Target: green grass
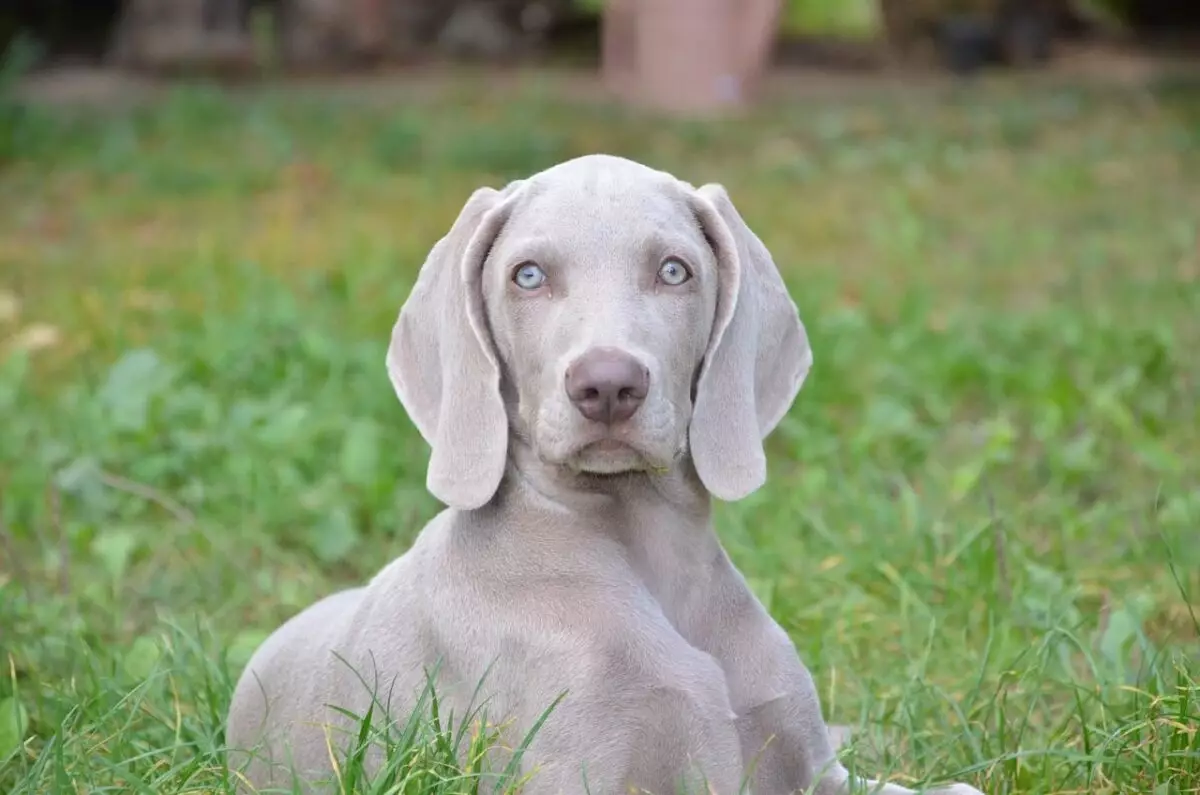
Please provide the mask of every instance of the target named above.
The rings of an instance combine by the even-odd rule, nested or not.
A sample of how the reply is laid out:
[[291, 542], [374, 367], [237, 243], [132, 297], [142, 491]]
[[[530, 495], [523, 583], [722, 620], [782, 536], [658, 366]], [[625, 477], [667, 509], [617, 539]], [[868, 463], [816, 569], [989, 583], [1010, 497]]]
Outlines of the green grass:
[[[770, 444], [770, 483], [756, 496], [717, 511], [725, 545], [816, 675], [829, 719], [863, 727], [849, 763], [903, 782], [962, 777], [989, 793], [1200, 793], [1200, 135], [1200, 95], [1181, 84], [1159, 93], [1018, 87], [1002, 82], [955, 91], [823, 102], [799, 99], [723, 124], [668, 122], [561, 99], [551, 84], [485, 89], [455, 82], [443, 95], [415, 91], [394, 103], [295, 91], [229, 95], [194, 85], [142, 109], [91, 115], [18, 106], [0, 113], [0, 729], [0, 792], [230, 792], [234, 778], [222, 765], [223, 720], [231, 685], [255, 644], [284, 619], [327, 592], [362, 581], [402, 550], [439, 507], [423, 490], [426, 449], [392, 393], [382, 362], [390, 327], [428, 249], [447, 228], [471, 191], [591, 150], [630, 155], [695, 182], [720, 180], [776, 256], [809, 328], [817, 361], [807, 386]], [[476, 738], [426, 716], [391, 741], [395, 788], [346, 776], [346, 792], [471, 792], [471, 771], [445, 765]]]

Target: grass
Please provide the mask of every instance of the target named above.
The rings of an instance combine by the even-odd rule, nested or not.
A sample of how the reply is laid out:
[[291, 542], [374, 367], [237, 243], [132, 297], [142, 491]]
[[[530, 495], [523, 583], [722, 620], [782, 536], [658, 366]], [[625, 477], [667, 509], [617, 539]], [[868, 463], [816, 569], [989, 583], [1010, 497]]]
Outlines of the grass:
[[[96, 113], [14, 106], [0, 115], [0, 684], [0, 792], [232, 792], [221, 727], [232, 683], [255, 645], [285, 618], [331, 590], [363, 581], [404, 548], [439, 507], [422, 489], [427, 451], [392, 394], [382, 363], [389, 328], [428, 248], [447, 228], [471, 191], [591, 150], [630, 155], [696, 182], [720, 180], [774, 253], [807, 322], [817, 361], [809, 383], [770, 444], [770, 483], [750, 500], [718, 507], [718, 528], [731, 554], [816, 675], [829, 719], [862, 727], [849, 763], [902, 782], [966, 778], [988, 793], [1200, 793], [1200, 307], [1200, 96], [1183, 84], [1157, 91], [1029, 88], [1001, 82], [945, 92], [777, 104], [745, 119], [710, 124], [667, 122], [564, 99], [542, 84], [490, 89], [465, 83], [387, 103], [320, 92], [226, 93], [190, 84], [143, 108]], [[369, 781], [346, 767], [345, 792], [471, 792], [478, 781], [453, 758], [464, 733], [425, 716], [391, 742], [394, 778]]]

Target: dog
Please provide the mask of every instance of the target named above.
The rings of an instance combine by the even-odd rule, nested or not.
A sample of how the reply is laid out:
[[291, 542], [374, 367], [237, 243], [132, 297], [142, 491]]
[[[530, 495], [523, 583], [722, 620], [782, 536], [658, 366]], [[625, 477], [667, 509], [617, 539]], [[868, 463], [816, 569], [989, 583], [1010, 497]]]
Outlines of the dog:
[[[757, 490], [767, 478], [763, 441], [789, 409], [813, 364], [807, 333], [770, 253], [745, 223], [722, 185], [696, 186], [619, 156], [589, 155], [564, 162], [500, 189], [479, 188], [429, 255], [393, 329], [386, 366], [397, 396], [430, 448], [427, 489], [448, 507], [424, 528], [411, 548], [362, 587], [331, 595], [286, 622], [254, 653], [234, 692], [227, 729], [230, 747], [261, 751], [246, 764], [246, 780], [256, 786], [296, 782], [315, 789], [333, 776], [332, 752], [353, 738], [355, 720], [376, 706], [402, 722], [433, 675], [443, 709], [466, 714], [478, 688], [507, 739], [491, 752], [500, 760], [545, 716], [519, 762], [526, 795], [687, 791], [834, 794], [864, 785], [886, 795], [913, 793], [906, 787], [853, 778], [837, 759], [812, 678], [784, 630], [769, 616], [723, 550], [711, 522], [711, 499], [738, 500]], [[936, 790], [944, 795], [982, 795], [966, 784]]]

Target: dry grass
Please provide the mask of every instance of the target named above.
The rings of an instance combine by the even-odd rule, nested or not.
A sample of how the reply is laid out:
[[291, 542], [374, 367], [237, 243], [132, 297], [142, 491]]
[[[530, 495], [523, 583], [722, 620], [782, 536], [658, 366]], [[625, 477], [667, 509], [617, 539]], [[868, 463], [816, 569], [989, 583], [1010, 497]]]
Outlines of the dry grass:
[[720, 180], [776, 255], [811, 331], [817, 363], [809, 385], [771, 443], [771, 483], [757, 496], [720, 509], [720, 530], [731, 552], [817, 674], [831, 718], [867, 727], [856, 756], [903, 779], [965, 775], [988, 793], [1200, 792], [1196, 601], [1200, 592], [1200, 413], [1199, 193], [1200, 101], [1185, 85], [1157, 91], [988, 85], [910, 95], [796, 100], [730, 123], [686, 124], [627, 114], [521, 83], [410, 95], [403, 105], [318, 91], [229, 95], [193, 86], [137, 109], [80, 115], [64, 109], [24, 112], [0, 157], [0, 344], [9, 354], [0, 369], [0, 453], [5, 547], [0, 547], [0, 657], [11, 664], [0, 698], [15, 693], [31, 717], [0, 779], [8, 792], [83, 791], [107, 785], [150, 792], [227, 791], [219, 754], [229, 681], [264, 631], [329, 589], [361, 581], [404, 546], [437, 507], [422, 489], [426, 450], [393, 398], [381, 365], [387, 331], [421, 261], [471, 191], [591, 150], [630, 155], [695, 181]]

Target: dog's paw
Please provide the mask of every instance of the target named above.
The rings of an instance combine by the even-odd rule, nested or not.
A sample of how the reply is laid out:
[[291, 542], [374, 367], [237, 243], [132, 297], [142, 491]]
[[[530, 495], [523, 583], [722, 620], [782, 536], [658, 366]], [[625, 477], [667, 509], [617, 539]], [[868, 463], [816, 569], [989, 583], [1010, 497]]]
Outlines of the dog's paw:
[[852, 737], [852, 727], [845, 725], [828, 725], [827, 729], [831, 744], [835, 752], [838, 751], [849, 743]]
[[955, 783], [950, 785], [926, 791], [926, 795], [985, 795], [981, 791], [967, 784], [961, 783]]

